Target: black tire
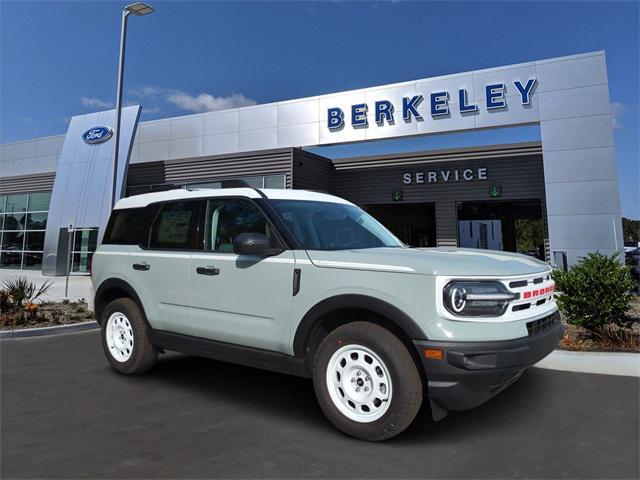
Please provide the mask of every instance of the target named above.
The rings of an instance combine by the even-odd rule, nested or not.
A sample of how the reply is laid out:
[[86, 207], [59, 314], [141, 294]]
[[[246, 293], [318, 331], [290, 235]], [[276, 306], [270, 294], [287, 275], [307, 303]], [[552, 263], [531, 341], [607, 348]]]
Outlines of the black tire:
[[[101, 320], [101, 339], [104, 352], [112, 368], [117, 371], [124, 374], [138, 374], [146, 372], [155, 364], [158, 354], [158, 350], [150, 343], [147, 333], [147, 326], [140, 308], [135, 301], [129, 298], [119, 298], [109, 303], [104, 310]], [[108, 322], [114, 313], [120, 313], [124, 315], [131, 326], [130, 333], [133, 337], [132, 351], [129, 358], [125, 361], [119, 361], [110, 350], [107, 339], [107, 334]]]
[[[394, 335], [384, 328], [370, 322], [354, 322], [339, 327], [331, 332], [320, 344], [315, 354], [313, 364], [313, 379], [316, 396], [323, 413], [335, 427], [348, 435], [367, 441], [382, 441], [393, 437], [401, 433], [412, 423], [420, 409], [423, 397], [423, 387], [421, 377], [413, 359], [404, 344]], [[388, 371], [392, 387], [392, 396], [386, 411], [380, 418], [365, 422], [352, 419], [341, 412], [332, 398], [327, 383], [327, 370], [332, 356], [340, 349], [349, 345], [357, 345], [365, 347], [379, 357]]]

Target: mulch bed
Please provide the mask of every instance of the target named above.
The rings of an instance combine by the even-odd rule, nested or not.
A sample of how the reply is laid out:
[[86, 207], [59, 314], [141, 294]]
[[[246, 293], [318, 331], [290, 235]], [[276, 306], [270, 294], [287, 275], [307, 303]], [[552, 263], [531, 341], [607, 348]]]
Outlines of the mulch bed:
[[567, 324], [563, 319], [565, 330], [565, 334], [559, 345], [560, 350], [577, 351], [623, 352], [629, 352], [640, 353], [640, 296], [632, 301], [630, 310], [626, 313], [634, 322], [630, 329], [625, 330], [621, 329], [616, 330], [614, 338], [608, 337], [600, 337], [579, 326]]
[[18, 313], [4, 313], [0, 314], [0, 329], [5, 330], [13, 330], [55, 326], [73, 324], [90, 321], [95, 319], [93, 311], [88, 310], [87, 302], [83, 300], [77, 301], [43, 302], [38, 305], [39, 308], [35, 317], [26, 317]]

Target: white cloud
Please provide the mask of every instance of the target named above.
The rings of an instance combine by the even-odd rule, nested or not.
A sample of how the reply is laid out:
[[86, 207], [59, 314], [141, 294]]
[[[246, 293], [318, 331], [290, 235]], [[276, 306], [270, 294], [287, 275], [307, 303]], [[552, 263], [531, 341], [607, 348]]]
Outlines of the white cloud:
[[626, 110], [626, 106], [622, 103], [618, 102], [611, 102], [612, 124], [614, 130], [619, 130], [624, 128], [621, 122], [621, 118]]
[[[194, 95], [184, 91], [175, 89], [170, 89], [150, 85], [146, 86], [134, 87], [129, 90], [129, 94], [134, 97], [158, 100], [159, 96], [165, 101], [181, 109], [196, 113], [221, 110], [240, 107], [244, 106], [255, 105], [256, 101], [246, 97], [240, 93], [234, 93], [228, 96], [215, 96], [208, 93], [202, 93]], [[145, 112], [151, 113], [149, 108], [145, 108]]]
[[80, 102], [83, 106], [93, 108], [103, 108], [101, 109], [113, 108], [114, 104], [111, 102], [100, 100], [102, 99], [87, 97], [81, 97]]
[[254, 100], [247, 98], [243, 94], [235, 93], [225, 97], [216, 97], [207, 93], [202, 93], [194, 96], [182, 91], [172, 91], [166, 95], [166, 100], [182, 109], [191, 111], [195, 113], [222, 110], [252, 105], [257, 104]]
[[144, 107], [143, 105], [142, 110], [142, 112], [146, 114], [156, 114], [161, 112], [161, 111], [160, 107]]
[[139, 87], [135, 87], [131, 88], [128, 92], [133, 96], [140, 97], [151, 97], [159, 95], [162, 93], [167, 91], [167, 89], [163, 89], [159, 87], [153, 86], [143, 86]]

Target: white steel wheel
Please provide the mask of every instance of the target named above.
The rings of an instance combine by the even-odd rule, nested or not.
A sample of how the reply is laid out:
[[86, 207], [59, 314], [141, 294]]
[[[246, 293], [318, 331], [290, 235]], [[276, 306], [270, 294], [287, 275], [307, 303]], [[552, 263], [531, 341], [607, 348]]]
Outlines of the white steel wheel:
[[133, 354], [134, 340], [133, 328], [128, 318], [122, 312], [114, 312], [109, 318], [107, 322], [105, 335], [109, 353], [117, 361], [123, 363], [129, 360]]
[[367, 347], [355, 344], [350, 344], [342, 347], [335, 352], [329, 360], [326, 372], [327, 387], [331, 400], [341, 413], [351, 420], [361, 423], [368, 423], [378, 420], [387, 412], [391, 403], [393, 391], [391, 378], [388, 368], [377, 354]]

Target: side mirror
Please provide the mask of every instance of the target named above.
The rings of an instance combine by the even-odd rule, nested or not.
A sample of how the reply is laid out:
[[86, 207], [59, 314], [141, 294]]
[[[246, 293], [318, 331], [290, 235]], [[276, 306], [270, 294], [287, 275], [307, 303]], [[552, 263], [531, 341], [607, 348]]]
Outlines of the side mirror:
[[280, 248], [274, 248], [270, 239], [266, 235], [258, 233], [243, 233], [234, 238], [233, 242], [234, 252], [239, 255], [249, 255], [262, 257], [266, 257], [280, 254], [283, 250]]

